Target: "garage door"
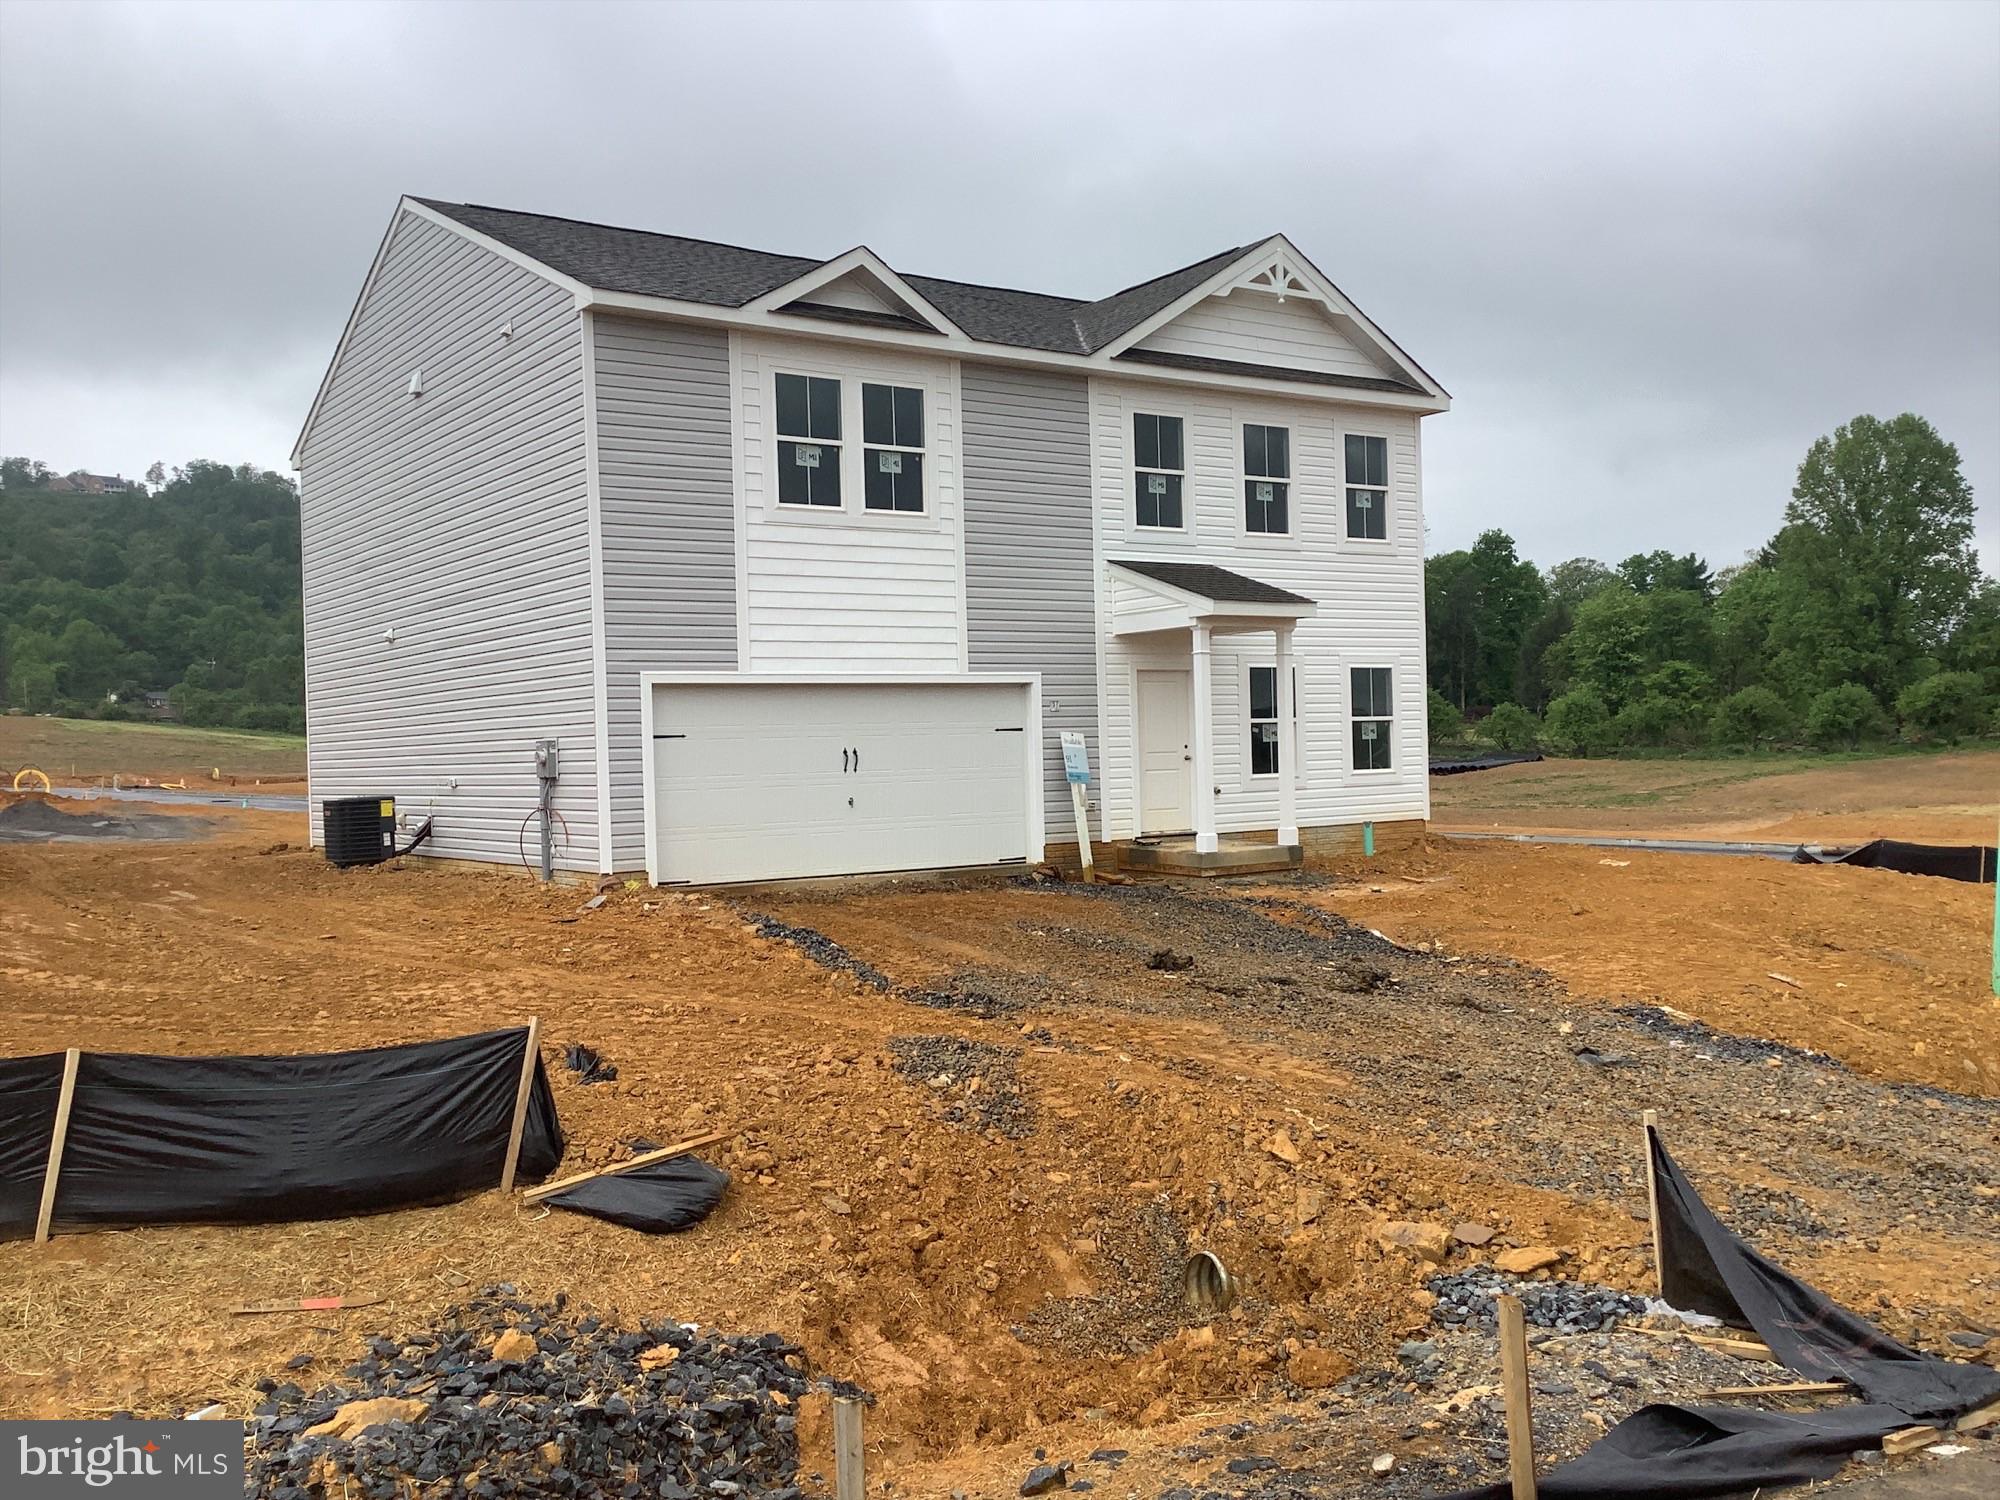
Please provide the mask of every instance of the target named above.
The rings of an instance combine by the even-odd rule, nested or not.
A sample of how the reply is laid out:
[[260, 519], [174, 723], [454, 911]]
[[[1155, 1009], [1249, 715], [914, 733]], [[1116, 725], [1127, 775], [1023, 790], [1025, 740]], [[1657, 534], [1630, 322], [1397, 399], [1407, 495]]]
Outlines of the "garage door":
[[736, 677], [716, 683], [663, 682], [652, 685], [651, 875], [656, 883], [709, 883], [964, 866], [1040, 858], [1038, 768], [1031, 685], [1018, 680], [865, 682], [754, 681]]

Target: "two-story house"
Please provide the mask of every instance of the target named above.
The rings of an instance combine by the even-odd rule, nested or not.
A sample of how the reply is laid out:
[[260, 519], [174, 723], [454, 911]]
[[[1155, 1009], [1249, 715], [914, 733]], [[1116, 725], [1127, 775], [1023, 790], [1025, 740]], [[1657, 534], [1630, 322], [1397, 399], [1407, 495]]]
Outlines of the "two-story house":
[[309, 774], [316, 841], [325, 798], [393, 793], [406, 817], [433, 817], [436, 855], [532, 865], [540, 836], [537, 743], [559, 748], [551, 816], [558, 867], [692, 883], [1032, 861], [1077, 837], [1057, 736], [1076, 730], [1089, 744], [1091, 833], [1100, 842], [1183, 838], [1189, 864], [1227, 860], [1233, 842], [1294, 858], [1300, 845], [1427, 817], [1420, 417], [1448, 409], [1446, 392], [1281, 235], [1092, 301], [902, 274], [864, 247], [825, 261], [481, 206], [403, 199], [375, 258], [293, 453], [302, 494]]

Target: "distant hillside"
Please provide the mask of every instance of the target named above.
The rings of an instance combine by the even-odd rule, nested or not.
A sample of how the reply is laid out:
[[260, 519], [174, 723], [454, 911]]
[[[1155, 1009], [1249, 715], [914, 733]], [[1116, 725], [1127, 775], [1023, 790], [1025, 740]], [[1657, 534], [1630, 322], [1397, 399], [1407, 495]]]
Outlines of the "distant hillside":
[[148, 493], [142, 486], [123, 493], [80, 493], [57, 488], [58, 478], [33, 461], [11, 458], [0, 462], [0, 694], [9, 708], [93, 718], [145, 718], [144, 694], [165, 691], [182, 719], [189, 724], [300, 732], [303, 728], [303, 671], [298, 500], [292, 481], [276, 473], [209, 462], [194, 462]]

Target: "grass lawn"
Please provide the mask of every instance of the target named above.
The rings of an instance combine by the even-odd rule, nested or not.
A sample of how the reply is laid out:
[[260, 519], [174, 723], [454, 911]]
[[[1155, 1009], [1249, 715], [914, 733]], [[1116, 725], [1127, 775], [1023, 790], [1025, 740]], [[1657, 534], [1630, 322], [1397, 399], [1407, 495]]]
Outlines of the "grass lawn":
[[2000, 792], [2000, 748], [1945, 751], [1883, 750], [1824, 754], [1772, 753], [1592, 760], [1554, 760], [1433, 779], [1433, 819], [1440, 827], [1555, 832], [1595, 831], [1692, 833], [1705, 825], [1718, 837], [1788, 837], [1863, 838], [1891, 836], [1936, 842], [1992, 842]]
[[205, 778], [215, 769], [226, 779], [295, 780], [305, 774], [305, 742], [303, 736], [167, 725], [0, 715], [0, 769], [8, 780], [19, 767], [35, 766], [57, 780], [90, 780], [114, 775], [160, 779]]

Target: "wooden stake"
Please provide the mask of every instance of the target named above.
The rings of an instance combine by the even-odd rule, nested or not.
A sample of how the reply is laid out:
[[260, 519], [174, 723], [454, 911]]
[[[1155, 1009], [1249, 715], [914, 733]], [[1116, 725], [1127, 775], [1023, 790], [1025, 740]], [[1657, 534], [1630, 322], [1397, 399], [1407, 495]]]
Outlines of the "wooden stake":
[[353, 1309], [378, 1305], [384, 1299], [373, 1295], [304, 1298], [283, 1302], [235, 1305], [228, 1310], [233, 1315], [253, 1315], [278, 1313]]
[[862, 1402], [858, 1398], [837, 1396], [833, 1402], [836, 1484], [836, 1500], [863, 1500], [864, 1484], [862, 1422]]
[[80, 1059], [79, 1048], [66, 1049], [60, 1089], [34, 1239], [37, 1244], [49, 1241], [61, 1163], [66, 1141]]
[[1096, 879], [1089, 830], [1085, 787], [1081, 783], [1071, 782], [1070, 787], [1079, 846], [1082, 876], [1085, 883], [1094, 883]]
[[528, 1024], [501, 1184], [503, 1195], [513, 1191], [526, 1117], [538, 1057], [539, 1017], [531, 1017]]
[[1534, 1466], [1531, 1402], [1527, 1374], [1527, 1353], [1523, 1307], [1518, 1297], [1503, 1294], [1496, 1297], [1503, 1393], [1509, 1444], [1509, 1463], [1513, 1500], [1536, 1500]]
[[666, 1147], [640, 1154], [620, 1163], [574, 1175], [526, 1191], [523, 1195], [523, 1203], [534, 1204], [583, 1182], [603, 1177], [620, 1175], [638, 1168], [686, 1154], [703, 1146], [727, 1139], [741, 1132], [727, 1129], [712, 1132]]
[[1656, 1110], [1648, 1109], [1642, 1112], [1642, 1131], [1645, 1172], [1657, 1296], [1664, 1300], [1664, 1270], [1661, 1252], [1661, 1235], [1658, 1190], [1654, 1160], [1653, 1140], [1658, 1118]]

